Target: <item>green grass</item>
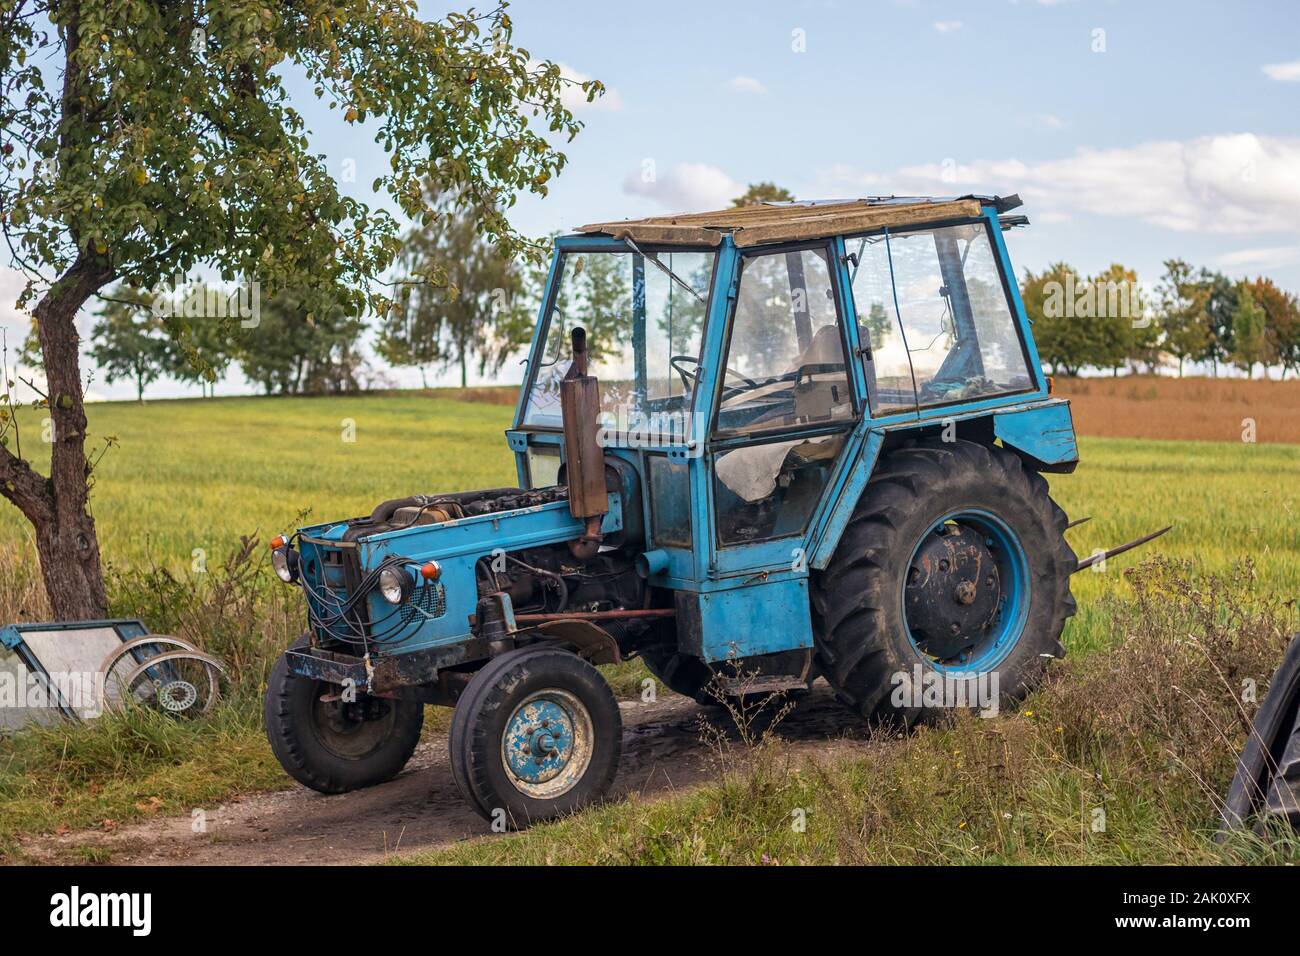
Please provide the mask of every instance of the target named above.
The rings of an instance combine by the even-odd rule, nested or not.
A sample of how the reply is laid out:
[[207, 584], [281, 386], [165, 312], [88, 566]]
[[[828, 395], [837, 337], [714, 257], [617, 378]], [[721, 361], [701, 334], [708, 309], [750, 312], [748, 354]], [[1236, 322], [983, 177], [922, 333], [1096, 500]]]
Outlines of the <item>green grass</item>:
[[[260, 532], [263, 540], [293, 525], [297, 514], [309, 509], [312, 522], [368, 513], [378, 501], [411, 493], [461, 490], [515, 483], [514, 462], [502, 436], [513, 412], [509, 407], [402, 394], [329, 398], [229, 399], [96, 404], [89, 407], [91, 440], [111, 434], [119, 440], [96, 469], [93, 505], [104, 555], [109, 563], [126, 568], [150, 561], [188, 574], [194, 548], [203, 548], [210, 558], [232, 549], [239, 535]], [[1147, 550], [1193, 559], [1206, 569], [1223, 571], [1247, 552], [1257, 557], [1262, 582], [1281, 593], [1300, 594], [1300, 482], [1300, 446], [1081, 438], [1081, 464], [1073, 475], [1049, 476], [1054, 496], [1072, 517], [1093, 517], [1069, 536], [1079, 555], [1118, 544], [1168, 523], [1175, 529]], [[1123, 592], [1117, 571], [1138, 560], [1132, 555], [1113, 559], [1105, 573], [1085, 573], [1074, 579], [1081, 610], [1068, 635], [1078, 647], [1104, 642], [1106, 611], [1096, 600]], [[41, 445], [39, 423], [31, 413], [24, 414], [24, 452], [43, 466], [49, 447]], [[0, 506], [0, 540], [18, 540], [29, 535], [19, 513]], [[343, 441], [344, 420], [355, 421], [355, 442]]]
[[837, 757], [808, 757], [778, 735], [752, 747], [714, 743], [715, 770], [708, 784], [658, 800], [633, 797], [503, 838], [485, 838], [411, 854], [394, 863], [481, 865], [596, 864], [1196, 864], [1300, 862], [1300, 839], [1283, 830], [1270, 843], [1247, 833], [1216, 843], [1217, 807], [1232, 774], [1244, 731], [1238, 682], [1247, 677], [1265, 683], [1295, 625], [1291, 608], [1258, 592], [1247, 567], [1226, 578], [1194, 571], [1187, 564], [1152, 559], [1130, 576], [1136, 594], [1118, 605], [1112, 647], [1068, 658], [1019, 708], [986, 721], [969, 715], [903, 736], [884, 735], [850, 745]]
[[[289, 785], [263, 742], [257, 706], [268, 648], [283, 646], [303, 618], [291, 591], [267, 579], [264, 549], [257, 552], [258, 575], [237, 588], [237, 599], [214, 599], [220, 564], [242, 535], [258, 532], [264, 541], [309, 508], [312, 522], [366, 513], [380, 500], [402, 495], [514, 484], [514, 464], [503, 437], [511, 408], [403, 394], [309, 399], [227, 399], [90, 405], [91, 436], [115, 436], [118, 442], [96, 470], [93, 505], [111, 580], [114, 613], [142, 615], [155, 629], [186, 633], [239, 665], [241, 689], [203, 726], [99, 725], [61, 728], [0, 740], [0, 855], [12, 853], [17, 835], [111, 819], [121, 822], [154, 812], [181, 812], [233, 793]], [[1074, 476], [1050, 476], [1054, 495], [1071, 516], [1094, 518], [1070, 534], [1081, 556], [1171, 523], [1176, 529], [1147, 550], [1193, 561], [1203, 571], [1224, 572], [1243, 556], [1254, 555], [1258, 591], [1291, 598], [1300, 592], [1300, 544], [1294, 522], [1300, 507], [1300, 446], [1219, 444], [1084, 438], [1081, 464]], [[1074, 654], [1115, 646], [1123, 635], [1114, 621], [1133, 600], [1121, 571], [1140, 560], [1131, 555], [1113, 559], [1106, 571], [1074, 578], [1081, 611], [1067, 628], [1066, 643]], [[0, 618], [18, 617], [39, 604], [25, 526], [15, 509], [0, 505]], [[594, 828], [576, 846], [599, 847], [602, 825], [644, 834], [723, 805], [717, 790], [651, 806], [610, 807], [582, 817]], [[525, 836], [455, 851], [452, 859], [553, 853], [581, 821], [569, 821]], [[23, 451], [44, 467], [39, 419], [25, 413]], [[634, 663], [611, 675], [621, 695], [636, 694], [644, 672]], [[206, 551], [208, 575], [192, 571], [194, 549]], [[348, 418], [355, 424], [355, 442], [344, 441]], [[695, 852], [686, 842], [672, 853]]]
[[92, 727], [63, 724], [28, 730], [0, 743], [0, 859], [23, 859], [18, 840], [19, 836], [88, 827], [111, 828], [128, 821], [154, 815], [187, 815], [197, 808], [210, 808], [234, 795], [282, 787], [287, 780], [264, 740], [257, 702], [228, 702], [200, 723], [182, 724], [157, 713], [141, 711], [105, 717]]
[[1105, 571], [1078, 573], [1071, 583], [1080, 609], [1066, 629], [1066, 643], [1074, 652], [1108, 645], [1115, 638], [1111, 623], [1115, 599], [1128, 593], [1120, 575], [1149, 554], [1158, 553], [1192, 561], [1203, 571], [1224, 572], [1243, 557], [1254, 557], [1262, 589], [1292, 598], [1300, 596], [1300, 451], [1300, 445], [1185, 442], [1083, 437], [1080, 441], [1081, 463], [1073, 475], [1048, 475], [1054, 497], [1072, 518], [1091, 516], [1092, 520], [1068, 533], [1071, 544], [1080, 557], [1118, 545], [1169, 524], [1174, 530], [1140, 550], [1108, 560]]
[[[189, 568], [196, 547], [211, 555], [227, 552], [240, 534], [260, 533], [263, 541], [293, 525], [298, 512], [310, 509], [310, 520], [320, 521], [368, 513], [380, 501], [399, 496], [516, 484], [514, 462], [502, 433], [512, 417], [510, 407], [409, 395], [314, 398], [240, 398], [89, 405], [90, 442], [113, 435], [121, 445], [109, 450], [95, 471], [92, 504], [104, 556], [112, 563], [128, 565], [150, 560], [180, 570]], [[50, 453], [41, 440], [39, 416], [28, 411], [21, 417], [24, 454], [44, 470]], [[7, 506], [0, 510], [0, 540], [28, 534], [19, 513]], [[354, 441], [345, 441], [349, 421], [354, 424]]]

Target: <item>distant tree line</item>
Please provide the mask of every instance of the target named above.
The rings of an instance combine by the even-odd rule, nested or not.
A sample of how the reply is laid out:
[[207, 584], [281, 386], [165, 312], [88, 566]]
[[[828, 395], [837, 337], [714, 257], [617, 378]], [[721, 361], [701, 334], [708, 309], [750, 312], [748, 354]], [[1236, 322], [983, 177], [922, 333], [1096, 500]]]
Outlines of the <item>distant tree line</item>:
[[[122, 381], [134, 385], [137, 400], [143, 400], [145, 389], [163, 376], [199, 387], [205, 397], [215, 394], [216, 384], [233, 364], [238, 364], [247, 379], [268, 394], [318, 394], [354, 391], [363, 386], [365, 367], [358, 342], [366, 323], [347, 316], [340, 307], [318, 315], [306, 309], [300, 296], [284, 291], [256, 303], [256, 312], [246, 316], [235, 311], [238, 299], [251, 300], [252, 296], [193, 281], [174, 290], [176, 306], [160, 308], [159, 294], [119, 286], [102, 295], [103, 303], [91, 331], [90, 357], [107, 383]], [[31, 368], [40, 366], [38, 338], [33, 324], [19, 359]]]
[[[151, 291], [120, 286], [104, 293], [91, 333], [89, 355], [107, 383], [129, 382], [141, 401], [147, 387], [164, 377], [199, 386], [206, 397], [232, 366], [237, 366], [248, 381], [269, 395], [346, 393], [381, 384], [384, 376], [367, 361], [362, 338], [374, 327], [374, 352], [392, 367], [418, 367], [427, 387], [427, 371], [458, 368], [463, 386], [472, 367], [481, 375], [493, 373], [530, 338], [545, 270], [529, 258], [521, 268], [482, 238], [468, 204], [431, 187], [426, 196], [435, 217], [406, 235], [390, 308], [375, 322], [368, 322], [340, 307], [309, 309], [306, 296], [294, 290], [265, 291], [183, 281]], [[40, 349], [34, 323], [19, 359], [27, 367], [40, 367]]]
[[[232, 366], [268, 395], [343, 393], [382, 384], [383, 373], [368, 364], [362, 338], [373, 329], [373, 353], [390, 366], [418, 368], [426, 388], [429, 372], [457, 371], [462, 387], [471, 373], [493, 375], [529, 341], [547, 274], [544, 247], [534, 247], [532, 256], [510, 259], [482, 237], [462, 198], [430, 182], [424, 187], [428, 217], [405, 235], [388, 311], [370, 323], [342, 309], [307, 308], [308, 297], [288, 289], [259, 294], [196, 283], [160, 292], [119, 287], [106, 294], [91, 333], [90, 355], [107, 382], [129, 381], [142, 401], [146, 388], [164, 376], [198, 386], [206, 397]], [[1300, 302], [1267, 277], [1238, 280], [1170, 258], [1157, 285], [1146, 293], [1133, 270], [1117, 263], [1089, 278], [1061, 261], [1036, 274], [1027, 270], [1019, 286], [1042, 362], [1055, 374], [1133, 369], [1154, 373], [1175, 366], [1181, 376], [1189, 363], [1238, 368], [1253, 378], [1256, 369], [1300, 373]], [[594, 262], [583, 295], [603, 304], [596, 314], [615, 314], [617, 292]], [[733, 201], [733, 206], [794, 199], [793, 193], [770, 182], [758, 182]], [[33, 334], [24, 347], [24, 364], [39, 364], [39, 346]]]
[[1233, 280], [1219, 272], [1195, 268], [1181, 259], [1167, 259], [1161, 279], [1150, 294], [1144, 293], [1134, 271], [1116, 263], [1100, 274], [1086, 279], [1066, 263], [1056, 263], [1037, 275], [1026, 271], [1020, 289], [1042, 362], [1056, 374], [1075, 375], [1086, 369], [1118, 372], [1128, 367], [1155, 374], [1172, 365], [1181, 377], [1188, 363], [1204, 363], [1217, 375], [1221, 367], [1234, 366], [1253, 378], [1256, 369], [1281, 368], [1281, 376], [1300, 371], [1300, 302], [1268, 277]]
[[[461, 386], [467, 385], [471, 370], [482, 376], [494, 374], [529, 341], [548, 272], [545, 247], [534, 247], [532, 256], [508, 258], [482, 236], [462, 197], [428, 181], [423, 198], [431, 215], [405, 235], [387, 312], [369, 323], [341, 309], [311, 311], [302, 295], [286, 289], [252, 297], [247, 291], [197, 283], [156, 291], [119, 287], [104, 294], [91, 334], [90, 356], [107, 382], [130, 382], [142, 401], [146, 388], [164, 376], [198, 386], [206, 397], [233, 365], [266, 394], [323, 394], [358, 390], [382, 381], [382, 374], [367, 363], [362, 338], [373, 328], [373, 352], [391, 367], [417, 367], [427, 388], [429, 372], [457, 371]], [[604, 262], [592, 262], [581, 293], [597, 307], [597, 315], [615, 314], [619, 292]], [[767, 181], [751, 185], [733, 205], [792, 200], [794, 194]], [[24, 365], [39, 366], [39, 345], [33, 331], [23, 352]]]

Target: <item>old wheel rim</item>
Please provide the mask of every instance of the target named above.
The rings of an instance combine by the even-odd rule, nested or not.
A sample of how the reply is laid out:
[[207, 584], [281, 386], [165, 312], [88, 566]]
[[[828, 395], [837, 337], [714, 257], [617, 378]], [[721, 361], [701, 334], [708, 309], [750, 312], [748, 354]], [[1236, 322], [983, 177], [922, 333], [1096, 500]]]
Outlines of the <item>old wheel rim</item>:
[[591, 762], [594, 746], [593, 724], [587, 708], [574, 694], [553, 688], [534, 693], [518, 706], [506, 723], [502, 739], [502, 762], [511, 784], [520, 792], [536, 799], [551, 799], [567, 793], [581, 780]]
[[1008, 656], [1023, 634], [1029, 603], [1028, 561], [1018, 538], [1000, 518], [983, 510], [954, 511], [935, 522], [916, 544], [909, 560], [901, 597], [908, 638], [919, 655], [937, 670], [961, 673], [990, 672]]
[[[396, 718], [396, 710], [390, 705], [371, 700], [348, 703], [339, 700], [321, 701], [319, 692], [327, 687], [321, 684], [314, 696], [312, 718], [315, 735], [322, 747], [339, 758], [353, 760], [366, 757], [385, 742], [392, 733]], [[376, 704], [384, 711], [370, 719], [365, 715], [364, 707]]]

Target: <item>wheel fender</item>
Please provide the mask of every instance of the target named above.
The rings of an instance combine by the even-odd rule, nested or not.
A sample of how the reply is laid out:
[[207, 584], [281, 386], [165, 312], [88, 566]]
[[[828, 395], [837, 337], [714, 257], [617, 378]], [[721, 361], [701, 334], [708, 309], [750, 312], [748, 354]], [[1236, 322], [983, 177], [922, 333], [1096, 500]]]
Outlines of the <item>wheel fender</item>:
[[547, 638], [574, 646], [579, 655], [593, 664], [619, 664], [622, 659], [617, 642], [606, 630], [589, 621], [577, 619], [550, 621], [538, 626], [537, 630]]
[[1069, 401], [1057, 401], [1032, 407], [995, 413], [992, 417], [994, 434], [1004, 445], [1028, 459], [1035, 470], [1066, 473], [1073, 471], [1078, 462], [1078, 450]]

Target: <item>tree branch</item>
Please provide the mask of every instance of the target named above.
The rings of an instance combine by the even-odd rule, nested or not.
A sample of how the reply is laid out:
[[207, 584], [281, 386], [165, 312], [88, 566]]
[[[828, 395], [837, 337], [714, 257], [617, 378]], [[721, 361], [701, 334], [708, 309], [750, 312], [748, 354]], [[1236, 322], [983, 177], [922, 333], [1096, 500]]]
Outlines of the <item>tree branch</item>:
[[50, 491], [47, 478], [32, 470], [28, 462], [19, 458], [5, 446], [0, 446], [0, 495], [18, 507], [27, 519], [34, 524], [50, 521], [52, 513], [50, 506]]

